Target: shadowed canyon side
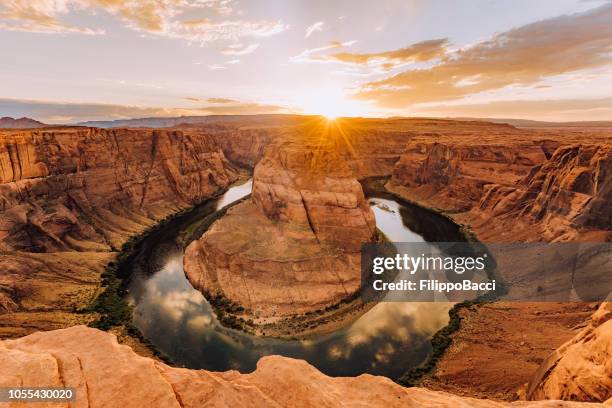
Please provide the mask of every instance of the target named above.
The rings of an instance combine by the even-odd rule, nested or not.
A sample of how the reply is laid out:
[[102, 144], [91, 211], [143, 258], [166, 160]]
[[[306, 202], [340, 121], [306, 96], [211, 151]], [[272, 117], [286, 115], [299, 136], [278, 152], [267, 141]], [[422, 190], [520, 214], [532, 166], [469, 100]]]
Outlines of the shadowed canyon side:
[[[298, 400], [300, 406], [310, 407], [365, 406], [371, 407], [492, 408], [515, 407], [533, 408], [554, 406], [559, 408], [588, 407], [595, 405], [574, 402], [546, 401], [508, 403], [474, 399], [418, 388], [405, 388], [384, 377], [368, 375], [335, 378], [326, 376], [304, 361], [275, 356], [264, 357], [258, 363], [257, 370], [249, 374], [241, 374], [236, 371], [220, 372], [174, 368], [149, 358], [138, 356], [128, 347], [119, 344], [113, 335], [81, 326], [49, 332], [40, 332], [19, 339], [0, 341], [0, 386], [14, 385], [16, 381], [22, 384], [39, 384], [74, 387], [76, 391], [76, 406], [166, 407], [235, 406], [262, 407], [295, 407]], [[57, 403], [52, 406], [69, 406]]]
[[96, 294], [102, 269], [124, 242], [167, 216], [210, 197], [234, 181], [238, 175], [212, 138], [181, 131], [78, 128], [58, 128], [45, 130], [1, 131], [0, 139], [0, 261], [3, 272], [0, 278], [0, 308], [14, 313], [0, 315], [3, 336], [22, 335], [38, 328], [45, 329], [73, 324], [83, 318], [71, 313], [74, 309], [86, 306]]
[[376, 232], [374, 216], [365, 199], [361, 186], [353, 176], [351, 169], [328, 143], [316, 143], [294, 137], [278, 141], [267, 147], [264, 155], [255, 168], [253, 179], [253, 191], [250, 199], [233, 207], [198, 240], [188, 246], [184, 260], [186, 274], [194, 286], [210, 296], [221, 296], [239, 305], [248, 317], [267, 319], [298, 315], [326, 308], [354, 295], [360, 286], [360, 254], [361, 244], [375, 240]]

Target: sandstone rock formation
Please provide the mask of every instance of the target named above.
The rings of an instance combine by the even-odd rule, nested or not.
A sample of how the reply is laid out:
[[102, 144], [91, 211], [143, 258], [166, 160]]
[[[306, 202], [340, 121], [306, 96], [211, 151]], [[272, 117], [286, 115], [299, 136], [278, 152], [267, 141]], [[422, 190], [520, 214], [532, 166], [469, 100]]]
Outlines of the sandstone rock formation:
[[2, 133], [0, 141], [0, 210], [2, 214], [0, 226], [0, 250], [26, 250], [44, 252], [75, 250], [108, 250], [156, 220], [210, 196], [220, 188], [227, 186], [235, 177], [235, 173], [211, 138], [194, 138], [180, 131], [140, 130], [110, 130], [75, 128], [58, 130]]
[[[577, 241], [592, 242], [610, 241], [612, 237], [612, 208], [609, 204], [612, 179], [611, 152], [612, 128], [608, 126], [585, 128], [520, 129], [501, 125], [431, 121], [429, 136], [419, 124], [413, 127], [414, 136], [395, 168], [386, 188], [406, 199], [444, 213], [476, 235], [483, 242]], [[424, 382], [427, 386], [456, 393], [504, 399], [515, 399], [517, 387], [530, 379], [533, 372], [552, 350], [575, 336], [577, 327], [589, 313], [590, 305], [559, 303], [497, 303], [462, 310], [461, 328], [453, 336], [453, 343], [438, 363], [436, 372]], [[538, 276], [528, 277], [535, 283]]]
[[[67, 329], [36, 333], [19, 339], [0, 342], [0, 386], [40, 387], [44, 386], [75, 387], [76, 401], [70, 404], [46, 403], [34, 403], [30, 406], [45, 407], [71, 406], [76, 407], [183, 407], [226, 407], [230, 406], [253, 407], [420, 407], [452, 408], [553, 407], [585, 407], [594, 405], [570, 402], [548, 401], [507, 403], [473, 399], [417, 388], [404, 388], [383, 377], [364, 375], [354, 378], [345, 377], [333, 378], [324, 375], [304, 361], [275, 356], [261, 358], [254, 373], [242, 374], [235, 371], [213, 372], [175, 368], [154, 360], [136, 355], [129, 347], [118, 344], [114, 335], [81, 326], [76, 326]], [[9, 406], [28, 406], [23, 404], [9, 404]]]
[[583, 401], [608, 401], [612, 404], [612, 303], [604, 302], [592, 317], [588, 326], [575, 337], [560, 347], [546, 359], [536, 373], [532, 381], [528, 386], [526, 392], [526, 397], [531, 400], [550, 399], [576, 400]]
[[474, 218], [473, 225], [479, 227], [478, 221], [493, 216], [499, 219], [511, 219], [520, 221], [514, 229], [530, 230], [534, 226], [541, 234], [539, 238], [548, 241], [570, 241], [581, 240], [604, 241], [612, 237], [612, 208], [610, 204], [612, 197], [612, 146], [600, 145], [571, 145], [559, 147], [550, 158], [533, 167], [527, 175], [511, 187], [494, 184], [486, 186], [478, 206], [469, 217]]
[[604, 144], [595, 144], [597, 139], [591, 139], [590, 143], [560, 145], [558, 141], [543, 139], [528, 140], [519, 136], [512, 145], [467, 143], [460, 139], [454, 142], [412, 142], [409, 149], [396, 164], [392, 178], [388, 185], [389, 189], [411, 200], [447, 213], [459, 222], [469, 226], [485, 242], [564, 241], [579, 240], [604, 241], [612, 237], [612, 210], [608, 204], [612, 196], [612, 146]]
[[[0, 131], [0, 336], [10, 337], [83, 323], [83, 315], [73, 313], [75, 308], [88, 304], [96, 296], [101, 268], [115, 256], [112, 250], [159, 219], [212, 195], [236, 178], [235, 165], [253, 169], [267, 148], [297, 131], [313, 131], [311, 118], [285, 121], [286, 117], [242, 123], [239, 117], [233, 122], [186, 126], [179, 130], [58, 128]], [[405, 198], [445, 212], [487, 241], [582, 240], [610, 240], [610, 127], [521, 129], [499, 124], [422, 119], [341, 119], [332, 126], [320, 121], [315, 128], [340, 126], [335, 138], [308, 138], [311, 147], [328, 144], [349, 165], [355, 178], [393, 175], [388, 187]], [[199, 240], [200, 248], [212, 252], [209, 259], [237, 298], [251, 296], [231, 270], [246, 270], [254, 283], [262, 276], [279, 285], [256, 293], [260, 300], [268, 296], [286, 303], [262, 313], [276, 315], [322, 306], [351, 292], [354, 279], [351, 253], [342, 253], [329, 237], [336, 225], [320, 222], [330, 192], [338, 192], [324, 182], [323, 193], [303, 194], [312, 205], [295, 206], [295, 192], [311, 188], [276, 189], [276, 178], [284, 174], [285, 156], [280, 152], [262, 168], [257, 200], [235, 207], [223, 221], [214, 225], [206, 241]], [[498, 303], [468, 310], [451, 348], [438, 365], [446, 383], [432, 381], [429, 385], [461, 394], [514, 398], [515, 385], [526, 382], [551, 349], [573, 338], [590, 305], [530, 305]], [[555, 369], [541, 381], [534, 381], [535, 394], [564, 396], [563, 382], [576, 398], [593, 399], [602, 390], [586, 380], [585, 372], [563, 372], [565, 361], [601, 373], [602, 368], [590, 350], [606, 350], [591, 338], [606, 339], [599, 327], [564, 350]], [[477, 402], [439, 393], [410, 389], [415, 406], [477, 406]], [[302, 282], [314, 296], [310, 300], [285, 288], [299, 275], [312, 278]], [[221, 401], [238, 386], [230, 381], [206, 388]], [[337, 405], [339, 396], [333, 387], [313, 403]], [[292, 397], [287, 391], [306, 381], [303, 377], [275, 389], [274, 395]], [[332, 213], [355, 214], [355, 209], [342, 206], [357, 199], [335, 201]], [[307, 271], [321, 270], [321, 265], [333, 265], [339, 276], [321, 276]], [[366, 376], [350, 381], [375, 393], [377, 388], [361, 381]], [[289, 255], [290, 261], [266, 258], [271, 252]], [[298, 377], [276, 367], [281, 376], [269, 382]], [[318, 232], [305, 223], [311, 215], [318, 220]], [[352, 233], [340, 234], [342, 245], [350, 244]], [[220, 288], [212, 275], [206, 279], [213, 291]], [[342, 390], [368, 400], [369, 396], [348, 388]], [[352, 194], [352, 180], [339, 192]], [[242, 254], [250, 254], [242, 266], [235, 261]], [[217, 380], [223, 376], [202, 372], [201, 376]], [[286, 266], [298, 259], [305, 261], [294, 269]], [[79, 348], [61, 335], [61, 340], [75, 349]], [[99, 357], [102, 363], [115, 349]], [[336, 385], [346, 380], [325, 379]], [[205, 276], [199, 270], [193, 282]], [[245, 376], [234, 374], [241, 385]]]
[[361, 187], [347, 165], [332, 147], [299, 139], [278, 142], [268, 147], [263, 158], [256, 166], [253, 179], [253, 190], [251, 199], [231, 209], [200, 238], [186, 249], [184, 264], [187, 276], [196, 288], [214, 295], [222, 295], [259, 317], [288, 316], [320, 309], [338, 302], [355, 293], [360, 285], [360, 249], [362, 244], [372, 241], [376, 235], [374, 217], [364, 197]]
[[[128, 239], [165, 217], [211, 196], [236, 180], [236, 170], [226, 159], [212, 137], [192, 134], [187, 131], [106, 129], [76, 128], [48, 128], [44, 130], [9, 130], [0, 133], [0, 268], [3, 272], [0, 278], [0, 311], [12, 311], [11, 315], [0, 313], [0, 324], [5, 335], [23, 334], [40, 327], [37, 322], [47, 319], [47, 329], [73, 323], [69, 310], [92, 301], [104, 264], [113, 258], [108, 251], [116, 251]], [[57, 310], [61, 303], [64, 312]]]

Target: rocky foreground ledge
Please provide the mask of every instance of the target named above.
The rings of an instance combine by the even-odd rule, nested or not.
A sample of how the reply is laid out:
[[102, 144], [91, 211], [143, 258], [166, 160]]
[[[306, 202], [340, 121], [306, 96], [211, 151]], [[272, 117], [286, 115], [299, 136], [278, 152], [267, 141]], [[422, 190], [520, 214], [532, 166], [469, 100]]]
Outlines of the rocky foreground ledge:
[[[457, 408], [466, 407], [586, 407], [595, 405], [571, 402], [547, 401], [505, 403], [461, 397], [420, 388], [404, 388], [383, 377], [367, 375], [334, 378], [326, 376], [304, 361], [275, 356], [261, 358], [254, 373], [242, 374], [235, 371], [221, 372], [175, 368], [149, 358], [138, 356], [128, 346], [119, 345], [114, 335], [82, 326], [48, 332], [40, 332], [15, 340], [7, 340], [0, 343], [0, 386], [36, 386], [75, 387], [77, 400], [69, 406], [76, 407], [258, 407], [447, 407]], [[35, 403], [30, 405], [38, 407], [50, 406], [57, 407], [68, 405]]]

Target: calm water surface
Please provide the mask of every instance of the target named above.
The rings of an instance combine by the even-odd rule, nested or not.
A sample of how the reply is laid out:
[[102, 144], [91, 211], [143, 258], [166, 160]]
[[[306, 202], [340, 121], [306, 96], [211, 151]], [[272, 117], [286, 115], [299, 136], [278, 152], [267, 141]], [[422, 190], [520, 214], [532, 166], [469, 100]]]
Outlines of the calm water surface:
[[[171, 358], [176, 365], [219, 371], [231, 369], [247, 372], [254, 370], [260, 357], [275, 354], [306, 360], [328, 375], [341, 376], [352, 376], [367, 372], [397, 378], [409, 369], [422, 363], [430, 351], [429, 337], [448, 322], [449, 303], [379, 303], [354, 322], [335, 332], [305, 340], [284, 340], [256, 337], [221, 326], [207, 301], [200, 292], [194, 289], [186, 278], [182, 267], [183, 251], [177, 240], [178, 235], [193, 222], [251, 193], [251, 181], [231, 188], [215, 202], [203, 206], [160, 229], [147, 238], [135, 257], [131, 258], [125, 266], [131, 273], [128, 300], [134, 307], [133, 322], [156, 347]], [[369, 199], [376, 218], [377, 225], [392, 242], [422, 242], [426, 240], [449, 240], [444, 234], [454, 229], [448, 220], [418, 208], [402, 205], [390, 198], [373, 197]]]

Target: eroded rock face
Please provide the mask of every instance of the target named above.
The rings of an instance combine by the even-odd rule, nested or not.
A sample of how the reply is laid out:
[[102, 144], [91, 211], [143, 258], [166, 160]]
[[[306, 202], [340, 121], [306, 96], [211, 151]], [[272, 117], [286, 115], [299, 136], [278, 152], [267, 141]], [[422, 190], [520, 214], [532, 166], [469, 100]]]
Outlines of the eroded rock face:
[[609, 204], [612, 197], [612, 147], [605, 145], [569, 145], [556, 148], [550, 157], [546, 158], [548, 145], [538, 142], [509, 148], [502, 146], [475, 146], [465, 147], [443, 144], [417, 145], [412, 153], [404, 154], [396, 166], [389, 188], [409, 198], [450, 213], [459, 222], [469, 224], [481, 239], [487, 241], [571, 241], [587, 234], [591, 240], [607, 240], [612, 229], [612, 209]]
[[213, 138], [184, 131], [143, 129], [139, 130], [76, 128], [48, 128], [44, 130], [10, 130], [0, 132], [0, 270], [0, 333], [11, 336], [40, 328], [52, 328], [74, 323], [69, 311], [91, 301], [99, 281], [99, 276], [105, 264], [113, 258], [109, 252], [117, 250], [128, 239], [167, 216], [207, 198], [229, 185], [237, 176], [236, 170], [227, 160]]
[[45, 252], [73, 250], [109, 250], [157, 219], [202, 200], [235, 180], [235, 172], [211, 138], [194, 138], [180, 131], [150, 130], [110, 130], [84, 128], [0, 133], [0, 250], [27, 250]]
[[[243, 406], [248, 407], [444, 407], [452, 408], [517, 407], [569, 407], [592, 406], [573, 402], [528, 402], [506, 403], [455, 396], [451, 394], [419, 388], [404, 388], [384, 377], [364, 375], [355, 378], [345, 377], [332, 378], [324, 375], [304, 361], [275, 356], [261, 358], [254, 373], [242, 374], [235, 371], [221, 372], [175, 368], [149, 358], [138, 356], [127, 346], [119, 345], [113, 335], [82, 326], [77, 326], [66, 329], [36, 333], [23, 338], [0, 342], [0, 386], [50, 387], [75, 387], [77, 400], [69, 405], [80, 407], [175, 407], [179, 408]], [[68, 405], [53, 403], [54, 408]], [[39, 403], [35, 406], [47, 406]]]
[[559, 147], [554, 153], [551, 158], [532, 168], [528, 175], [519, 180], [516, 186], [487, 185], [479, 203], [466, 218], [471, 220], [478, 227], [478, 221], [487, 218], [495, 217], [502, 220], [514, 220], [514, 229], [526, 231], [534, 230], [539, 232], [539, 236], [532, 234], [533, 240], [561, 241], [583, 240], [604, 241], [611, 236], [612, 226], [612, 208], [609, 204], [612, 197], [612, 147], [603, 145], [573, 145]]
[[354, 176], [351, 170], [334, 149], [329, 148], [321, 149], [314, 147], [304, 146], [300, 143], [288, 143], [272, 146], [267, 150], [266, 154], [256, 167], [254, 174], [252, 200], [256, 207], [270, 220], [308, 227], [314, 234], [317, 241], [323, 245], [330, 245], [347, 252], [355, 252], [360, 250], [362, 244], [371, 240], [375, 230], [374, 216], [365, 199], [361, 186]]
[[[396, 166], [387, 188], [407, 199], [441, 211], [476, 234], [477, 238], [484, 243], [550, 241], [603, 242], [612, 240], [612, 208], [610, 204], [610, 143], [612, 131], [609, 127], [595, 128], [521, 129], [483, 124], [473, 126], [454, 122], [455, 130], [444, 129], [429, 137], [418, 131]], [[533, 372], [550, 351], [577, 335], [574, 327], [583, 321], [590, 305], [556, 304], [512, 304], [500, 302], [493, 306], [476, 307], [464, 315], [460, 330], [453, 335], [453, 343], [438, 363], [437, 370], [427, 382], [428, 386], [449, 391], [494, 398], [513, 399], [518, 386], [530, 380]], [[523, 276], [525, 283], [530, 281], [537, 285], [538, 276]], [[530, 326], [520, 333], [514, 333], [516, 327]], [[430, 124], [432, 129], [439, 125]]]
[[185, 254], [184, 263], [186, 274], [194, 286], [204, 292], [224, 296], [259, 317], [287, 316], [320, 309], [338, 302], [356, 292], [360, 283], [360, 249], [362, 244], [374, 240], [376, 233], [374, 217], [366, 201], [360, 185], [353, 176], [351, 170], [333, 148], [310, 145], [301, 139], [275, 144], [267, 148], [265, 155], [255, 168], [251, 199], [232, 208], [198, 240], [189, 245]]
[[520, 178], [528, 173], [531, 167], [547, 159], [541, 147], [533, 143], [524, 143], [512, 150], [501, 144], [471, 145], [450, 142], [432, 143], [415, 142], [396, 164], [392, 177], [391, 185], [401, 186], [414, 199], [439, 209], [450, 212], [468, 211], [479, 202], [486, 185], [494, 183], [510, 186], [514, 185]]
[[572, 339], [560, 347], [544, 361], [536, 373], [532, 381], [527, 387], [526, 396], [530, 400], [551, 399], [556, 399], [603, 402], [609, 399], [612, 404], [612, 303], [604, 302], [592, 317], [587, 327]]

